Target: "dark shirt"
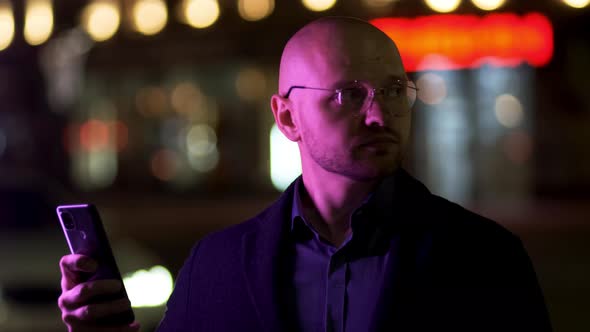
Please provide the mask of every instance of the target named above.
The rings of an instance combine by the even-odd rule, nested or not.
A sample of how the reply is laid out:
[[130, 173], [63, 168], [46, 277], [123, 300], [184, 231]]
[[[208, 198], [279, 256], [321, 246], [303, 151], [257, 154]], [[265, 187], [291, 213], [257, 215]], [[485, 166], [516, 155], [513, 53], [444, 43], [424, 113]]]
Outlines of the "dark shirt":
[[324, 240], [310, 223], [304, 218], [301, 197], [304, 186], [300, 177], [295, 185], [291, 224], [291, 232], [294, 243], [293, 272], [292, 285], [295, 317], [301, 331], [311, 332], [328, 331], [340, 332], [347, 331], [364, 331], [369, 325], [383, 283], [389, 251], [378, 250], [379, 243], [388, 239], [380, 236], [378, 218], [369, 218], [373, 211], [365, 203], [355, 210], [351, 218], [352, 232], [339, 248]]

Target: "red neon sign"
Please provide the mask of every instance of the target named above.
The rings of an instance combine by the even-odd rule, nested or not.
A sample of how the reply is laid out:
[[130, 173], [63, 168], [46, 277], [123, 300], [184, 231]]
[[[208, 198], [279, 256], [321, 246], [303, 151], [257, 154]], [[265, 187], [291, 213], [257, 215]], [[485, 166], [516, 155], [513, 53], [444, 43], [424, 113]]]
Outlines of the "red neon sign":
[[553, 28], [547, 17], [538, 13], [531, 13], [523, 16], [507, 13], [495, 13], [481, 17], [473, 15], [438, 15], [418, 17], [413, 19], [399, 18], [380, 18], [371, 20], [372, 24], [383, 31], [396, 42], [407, 71], [464, 69], [478, 67], [485, 63], [500, 67], [513, 67], [525, 62], [534, 67], [546, 65], [551, 59], [553, 52]]

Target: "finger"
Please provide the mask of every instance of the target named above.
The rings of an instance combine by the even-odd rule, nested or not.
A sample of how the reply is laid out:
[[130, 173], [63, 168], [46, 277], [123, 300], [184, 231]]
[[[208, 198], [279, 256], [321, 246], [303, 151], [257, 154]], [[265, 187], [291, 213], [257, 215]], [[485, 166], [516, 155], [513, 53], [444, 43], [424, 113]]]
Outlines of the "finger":
[[62, 276], [61, 283], [62, 291], [68, 290], [72, 288], [81, 281], [80, 278], [80, 273], [85, 272], [90, 273], [95, 272], [98, 266], [97, 262], [91, 258], [87, 256], [75, 254], [70, 254], [62, 257], [60, 261], [60, 268]]
[[71, 310], [76, 309], [87, 304], [93, 297], [100, 295], [113, 294], [119, 292], [122, 287], [121, 281], [114, 279], [110, 279], [108, 280], [98, 280], [81, 283], [75, 286], [71, 289], [62, 293], [58, 301], [58, 304], [61, 309]]
[[75, 310], [64, 312], [62, 316], [63, 321], [67, 324], [77, 325], [84, 324], [84, 325], [93, 323], [100, 319], [126, 311], [131, 308], [131, 304], [127, 298], [124, 298], [109, 302], [91, 304], [83, 306]]
[[94, 272], [97, 267], [97, 261], [88, 256], [79, 254], [70, 254], [62, 257], [60, 261], [60, 265], [64, 268], [72, 271], [83, 272]]

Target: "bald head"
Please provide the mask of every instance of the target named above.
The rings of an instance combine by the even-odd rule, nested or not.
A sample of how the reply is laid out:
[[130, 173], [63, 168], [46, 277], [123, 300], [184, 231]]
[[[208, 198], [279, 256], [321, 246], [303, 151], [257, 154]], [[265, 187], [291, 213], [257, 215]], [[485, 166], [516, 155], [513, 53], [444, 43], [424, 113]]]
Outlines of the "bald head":
[[[279, 92], [271, 97], [271, 107], [277, 126], [288, 139], [298, 143], [305, 182], [315, 176], [321, 184], [326, 174], [336, 174], [355, 181], [371, 181], [390, 173], [400, 165], [408, 141], [411, 116], [393, 116], [393, 110], [409, 107], [404, 98], [396, 99], [379, 93], [379, 97], [372, 98], [367, 109], [356, 108], [351, 104], [344, 106], [337, 100], [335, 90], [348, 89], [349, 95], [353, 86], [391, 89], [398, 82], [407, 77], [396, 45], [383, 32], [366, 22], [354, 18], [330, 17], [314, 21], [299, 30], [288, 42], [282, 54], [279, 77]], [[358, 93], [348, 98], [359, 97]], [[363, 106], [368, 99], [364, 97]]]
[[297, 31], [287, 43], [282, 53], [279, 76], [279, 94], [284, 95], [291, 85], [299, 85], [329, 87], [325, 84], [334, 84], [333, 79], [340, 79], [345, 76], [358, 75], [355, 79], [371, 80], [370, 74], [365, 73], [377, 66], [386, 65], [399, 76], [405, 76], [405, 72], [396, 46], [390, 38], [381, 31], [369, 23], [358, 19], [347, 17], [327, 17], [313, 21]]

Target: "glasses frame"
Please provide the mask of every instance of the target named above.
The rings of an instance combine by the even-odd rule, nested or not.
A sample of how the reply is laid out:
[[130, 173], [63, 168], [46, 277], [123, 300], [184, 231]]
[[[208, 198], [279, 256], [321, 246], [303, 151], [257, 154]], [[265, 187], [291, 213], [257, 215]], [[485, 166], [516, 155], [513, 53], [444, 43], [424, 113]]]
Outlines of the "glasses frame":
[[[359, 111], [360, 114], [367, 109], [371, 107], [378, 90], [380, 94], [383, 94], [386, 88], [382, 87], [378, 88], [373, 88], [367, 85], [364, 81], [354, 80], [352, 83], [360, 85], [368, 89], [368, 93], [366, 99], [370, 99], [364, 101], [362, 107]], [[326, 88], [313, 87], [294, 85], [295, 86], [290, 86], [283, 98], [289, 98], [291, 92], [295, 89], [302, 89], [323, 91], [327, 91], [332, 92], [336, 94], [340, 94], [345, 88], [332, 89]], [[415, 86], [413, 86], [408, 83], [412, 82], [408, 80], [396, 79], [391, 85], [397, 84], [407, 89], [413, 89], [416, 93], [420, 90]], [[412, 108], [415, 102], [416, 96], [411, 103], [409, 103], [408, 111]], [[407, 112], [403, 112], [400, 114], [404, 114]]]

